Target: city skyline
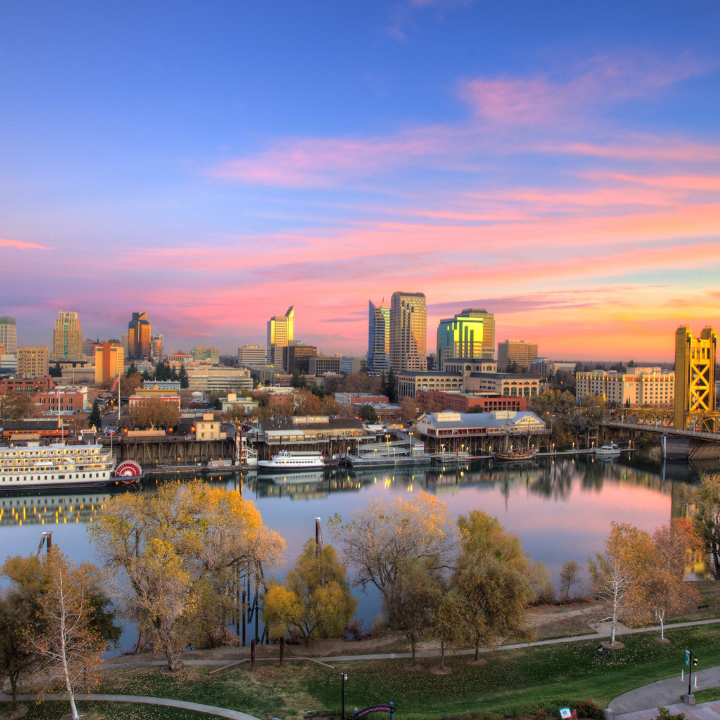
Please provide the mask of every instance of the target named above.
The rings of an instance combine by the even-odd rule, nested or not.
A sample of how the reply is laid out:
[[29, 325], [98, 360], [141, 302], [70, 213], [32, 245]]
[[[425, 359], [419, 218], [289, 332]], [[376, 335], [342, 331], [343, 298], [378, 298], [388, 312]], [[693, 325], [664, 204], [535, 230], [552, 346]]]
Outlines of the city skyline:
[[540, 6], [409, 0], [388, 4], [265, 7], [233, 4], [149, 8], [133, 2], [111, 10], [81, 2], [67, 9], [40, 2], [5, 5], [0, 12], [0, 187], [0, 254], [4, 260], [0, 314], [16, 318], [21, 346], [50, 345], [51, 319], [68, 307], [82, 318], [85, 337], [117, 338], [133, 308], [142, 307], [173, 350], [208, 344], [233, 355], [241, 345], [264, 342], [267, 317], [295, 303], [299, 335], [305, 343], [356, 356], [367, 346], [367, 298], [389, 297], [398, 288], [417, 288], [427, 296], [428, 351], [433, 351], [437, 322], [470, 307], [485, 307], [497, 317], [496, 340], [525, 337], [552, 358], [673, 360], [675, 327], [719, 326], [720, 110], [720, 5], [704, 0], [688, 12], [670, 2], [608, 3], [595, 7], [554, 2]]

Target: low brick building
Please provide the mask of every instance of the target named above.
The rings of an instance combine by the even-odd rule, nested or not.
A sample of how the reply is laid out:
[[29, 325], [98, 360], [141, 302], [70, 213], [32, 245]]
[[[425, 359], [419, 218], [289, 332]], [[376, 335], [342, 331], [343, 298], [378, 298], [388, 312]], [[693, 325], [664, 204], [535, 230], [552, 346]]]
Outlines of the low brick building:
[[476, 412], [510, 411], [521, 412], [527, 410], [527, 399], [523, 397], [517, 397], [498, 395], [479, 395], [464, 392], [428, 391], [418, 390], [416, 399], [418, 404], [422, 409], [426, 409], [430, 406], [440, 407], [442, 409], [461, 413]]

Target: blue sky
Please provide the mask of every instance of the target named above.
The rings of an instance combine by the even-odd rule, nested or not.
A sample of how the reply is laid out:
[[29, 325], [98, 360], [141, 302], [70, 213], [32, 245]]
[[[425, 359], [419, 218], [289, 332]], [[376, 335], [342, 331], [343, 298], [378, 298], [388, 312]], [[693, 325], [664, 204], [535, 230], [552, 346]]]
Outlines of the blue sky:
[[675, 326], [718, 324], [720, 252], [720, 7], [718, 3], [437, 2], [393, 3], [5, 3], [0, 6], [0, 255], [7, 271], [0, 287], [0, 314], [15, 315], [22, 344], [48, 343], [56, 311], [78, 310], [87, 337], [118, 337], [133, 311], [145, 310], [172, 350], [212, 343], [229, 353], [242, 343], [264, 339], [264, 320], [295, 303], [297, 336], [328, 351], [361, 352], [365, 344], [367, 299], [388, 299], [394, 290], [425, 291], [430, 306], [429, 351], [439, 316], [478, 302], [497, 312], [498, 336], [539, 341], [541, 353], [561, 357], [671, 357]]

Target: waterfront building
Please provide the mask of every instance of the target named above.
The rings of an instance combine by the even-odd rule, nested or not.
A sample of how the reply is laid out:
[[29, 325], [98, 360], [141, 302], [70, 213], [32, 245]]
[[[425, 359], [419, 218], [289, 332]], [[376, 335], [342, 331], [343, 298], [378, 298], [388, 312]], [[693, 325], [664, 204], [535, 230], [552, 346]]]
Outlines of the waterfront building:
[[247, 344], [238, 350], [238, 364], [245, 366], [256, 367], [264, 367], [266, 363], [266, 351], [264, 347], [260, 345], [249, 345]]
[[128, 325], [128, 353], [127, 357], [132, 360], [139, 360], [151, 357], [151, 325], [147, 318], [147, 312], [133, 312], [131, 320]]
[[538, 355], [538, 345], [535, 343], [529, 343], [523, 340], [514, 340], [506, 339], [504, 342], [498, 343], [498, 353], [497, 358], [499, 370], [506, 370], [508, 366], [514, 362], [520, 367], [527, 369], [534, 362]]
[[667, 406], [673, 403], [675, 392], [675, 372], [663, 372], [659, 367], [630, 367], [626, 373], [598, 370], [576, 373], [576, 395], [579, 401], [587, 395], [601, 396], [608, 402], [623, 406], [632, 407], [645, 405], [658, 406]]
[[212, 364], [219, 364], [220, 360], [220, 356], [219, 349], [211, 347], [201, 346], [191, 349], [191, 355], [195, 362], [204, 362], [208, 361]]
[[222, 431], [220, 420], [215, 420], [213, 413], [203, 413], [202, 419], [196, 420], [194, 425], [195, 431], [195, 441], [212, 441], [225, 440], [227, 436], [226, 432]]
[[437, 370], [444, 370], [444, 361], [449, 358], [466, 359], [481, 359], [494, 360], [494, 315], [489, 313], [484, 309], [476, 309], [472, 308], [464, 310], [453, 318], [441, 320], [437, 332]]
[[158, 359], [162, 357], [164, 348], [163, 335], [161, 332], [160, 334], [152, 335], [151, 338], [151, 354], [153, 358]]
[[512, 397], [522, 397], [529, 398], [539, 393], [539, 380], [537, 376], [529, 374], [499, 373], [488, 372], [472, 372], [464, 378], [464, 386], [466, 391], [492, 395], [498, 395]]
[[286, 347], [294, 340], [294, 306], [291, 306], [283, 316], [275, 316], [270, 319], [267, 324], [267, 339], [266, 364], [273, 366], [279, 369], [282, 368], [282, 363], [283, 357], [281, 348]]
[[398, 398], [416, 398], [418, 390], [459, 390], [462, 386], [463, 382], [463, 378], [462, 374], [458, 372], [454, 373], [435, 371], [424, 371], [404, 370], [397, 373], [398, 389]]
[[313, 346], [309, 346], [299, 342], [293, 341], [290, 345], [282, 348], [282, 369], [287, 373], [291, 374], [296, 370], [301, 374], [306, 375], [310, 374], [310, 359], [317, 356], [317, 347]]
[[487, 395], [458, 391], [418, 390], [416, 398], [418, 404], [423, 410], [430, 406], [439, 407], [445, 410], [462, 413], [475, 412], [510, 411], [519, 412], [527, 410], [527, 398], [498, 395]]
[[396, 375], [402, 371], [425, 371], [427, 367], [427, 318], [426, 299], [424, 293], [415, 293], [395, 292], [392, 296], [390, 312], [390, 337], [389, 356], [390, 366]]
[[330, 374], [330, 373], [339, 375], [341, 358], [320, 355], [318, 356], [309, 358], [309, 374], [314, 376]]
[[0, 319], [0, 343], [4, 348], [4, 352], [1, 354], [15, 356], [17, 353], [17, 336], [16, 321], [14, 317], [2, 316]]
[[382, 304], [378, 306], [369, 300], [369, 321], [367, 366], [369, 371], [380, 373], [389, 371], [390, 334], [390, 308]]
[[17, 347], [17, 377], [22, 378], [33, 378], [44, 377], [49, 374], [49, 346], [39, 346], [29, 347]]
[[104, 383], [113, 382], [124, 370], [124, 351], [121, 344], [114, 342], [103, 342], [95, 345], [95, 383], [98, 385]]
[[701, 332], [699, 337], [694, 337], [687, 326], [680, 326], [676, 332], [675, 370], [677, 377], [674, 400], [674, 425], [676, 429], [685, 429], [689, 427], [697, 427], [712, 431], [720, 428], [720, 418], [716, 410], [716, 397], [715, 393], [717, 352], [717, 334], [712, 327], [706, 326]]
[[57, 360], [70, 359], [82, 359], [83, 355], [83, 344], [81, 326], [81, 322], [76, 312], [62, 311], [61, 309], [55, 322], [55, 328], [53, 334], [53, 350], [52, 357]]

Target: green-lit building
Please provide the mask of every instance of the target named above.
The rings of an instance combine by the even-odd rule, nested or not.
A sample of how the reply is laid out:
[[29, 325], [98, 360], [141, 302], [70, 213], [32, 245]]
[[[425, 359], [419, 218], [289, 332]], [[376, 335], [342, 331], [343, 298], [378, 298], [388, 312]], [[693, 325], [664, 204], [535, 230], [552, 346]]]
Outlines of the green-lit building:
[[437, 333], [437, 347], [438, 369], [443, 371], [445, 360], [452, 358], [494, 360], [495, 334], [494, 315], [483, 309], [465, 309], [453, 318], [441, 320]]

